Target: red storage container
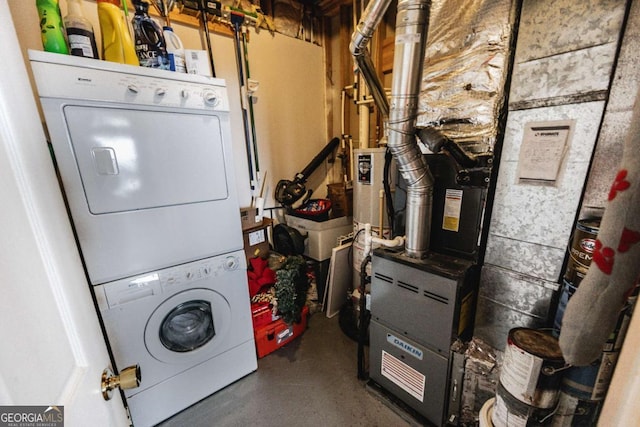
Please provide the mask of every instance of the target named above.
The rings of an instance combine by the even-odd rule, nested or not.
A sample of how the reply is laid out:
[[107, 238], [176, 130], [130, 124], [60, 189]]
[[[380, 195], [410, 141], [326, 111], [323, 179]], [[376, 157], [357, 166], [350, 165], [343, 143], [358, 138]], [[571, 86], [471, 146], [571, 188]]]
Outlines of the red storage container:
[[300, 323], [287, 324], [281, 319], [263, 326], [254, 329], [254, 334], [258, 358], [262, 358], [288, 343], [303, 333], [307, 326], [308, 310], [308, 306], [303, 306]]
[[253, 326], [254, 332], [260, 327], [271, 323], [280, 318], [278, 316], [274, 318], [271, 305], [269, 302], [262, 302], [258, 303], [252, 303], [251, 305]]

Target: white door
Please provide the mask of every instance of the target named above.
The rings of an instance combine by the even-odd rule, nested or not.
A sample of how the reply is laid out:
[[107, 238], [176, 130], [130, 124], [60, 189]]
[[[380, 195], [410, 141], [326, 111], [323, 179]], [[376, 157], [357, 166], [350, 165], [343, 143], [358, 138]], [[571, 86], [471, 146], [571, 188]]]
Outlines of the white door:
[[51, 405], [64, 406], [65, 426], [124, 426], [129, 423], [118, 391], [110, 401], [104, 401], [101, 392], [101, 372], [110, 364], [106, 348], [48, 151], [13, 24], [7, 0], [0, 0], [0, 45], [2, 49], [3, 71], [0, 75], [0, 237], [0, 382], [0, 405]]

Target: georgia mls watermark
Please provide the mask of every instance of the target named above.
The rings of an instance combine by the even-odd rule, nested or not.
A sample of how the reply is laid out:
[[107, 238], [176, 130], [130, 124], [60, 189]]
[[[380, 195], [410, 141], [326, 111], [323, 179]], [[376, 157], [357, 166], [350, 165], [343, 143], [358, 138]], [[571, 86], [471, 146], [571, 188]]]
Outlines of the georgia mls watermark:
[[0, 406], [0, 427], [64, 427], [64, 406]]

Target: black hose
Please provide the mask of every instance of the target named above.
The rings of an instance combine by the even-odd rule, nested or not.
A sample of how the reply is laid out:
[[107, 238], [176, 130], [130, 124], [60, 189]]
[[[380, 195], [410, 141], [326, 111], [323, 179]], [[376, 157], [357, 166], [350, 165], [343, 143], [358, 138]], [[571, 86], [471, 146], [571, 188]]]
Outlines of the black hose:
[[333, 151], [340, 143], [340, 139], [334, 136], [327, 144], [311, 161], [298, 175], [295, 179], [300, 179], [303, 184], [315, 170], [315, 169], [321, 165], [324, 161]]
[[364, 380], [368, 379], [368, 373], [366, 370], [364, 360], [364, 349], [367, 336], [370, 317], [370, 313], [366, 309], [366, 283], [368, 283], [366, 269], [368, 263], [371, 262], [371, 255], [367, 255], [363, 260], [361, 264], [360, 279], [360, 294], [359, 307], [360, 311], [359, 322], [358, 347], [357, 351], [358, 379]]

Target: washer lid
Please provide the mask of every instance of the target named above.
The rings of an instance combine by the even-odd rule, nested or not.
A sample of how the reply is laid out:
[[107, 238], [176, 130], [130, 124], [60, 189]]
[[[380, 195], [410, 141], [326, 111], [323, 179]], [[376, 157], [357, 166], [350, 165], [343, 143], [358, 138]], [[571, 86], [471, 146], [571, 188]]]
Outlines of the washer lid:
[[156, 359], [163, 362], [181, 364], [187, 363], [191, 364], [206, 360], [226, 349], [223, 344], [231, 326], [231, 308], [226, 298], [214, 290], [201, 288], [197, 288], [184, 291], [174, 295], [160, 304], [150, 317], [145, 328], [144, 335], [145, 345], [150, 354]]

